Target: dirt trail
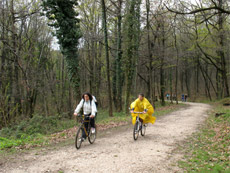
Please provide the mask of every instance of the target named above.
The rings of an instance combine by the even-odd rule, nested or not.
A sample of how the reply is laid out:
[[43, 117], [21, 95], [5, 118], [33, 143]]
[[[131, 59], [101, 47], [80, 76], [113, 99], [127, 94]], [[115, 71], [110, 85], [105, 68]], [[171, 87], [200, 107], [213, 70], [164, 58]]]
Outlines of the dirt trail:
[[192, 134], [205, 119], [207, 116], [207, 112], [210, 108], [209, 105], [197, 103], [187, 103], [189, 106], [159, 118], [154, 125], [149, 125], [146, 132], [146, 136], [144, 137], [139, 136], [138, 140], [134, 142], [132, 135], [132, 128], [130, 128], [114, 135], [111, 133], [103, 137], [97, 139], [95, 144], [91, 145], [87, 142], [84, 142], [82, 147], [80, 150], [76, 150], [73, 145], [66, 147], [62, 147], [58, 149], [50, 151], [47, 153], [36, 153], [32, 152], [16, 159], [7, 162], [1, 165], [0, 172], [13, 173], [23, 173], [27, 172], [31, 173], [40, 172], [72, 172], [91, 172], [95, 173], [100, 172], [106, 173], [115, 172], [119, 172], [126, 173], [130, 172], [134, 173], [147, 172], [181, 172], [181, 170], [175, 166], [171, 165], [182, 156], [174, 154], [173, 151], [176, 147], [176, 143], [180, 142], [186, 139], [187, 136]]

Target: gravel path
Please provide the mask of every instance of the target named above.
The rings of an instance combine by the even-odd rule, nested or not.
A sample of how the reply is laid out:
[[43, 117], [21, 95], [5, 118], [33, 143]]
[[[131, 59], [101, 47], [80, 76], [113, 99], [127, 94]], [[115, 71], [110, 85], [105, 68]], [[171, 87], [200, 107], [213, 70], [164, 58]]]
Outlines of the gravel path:
[[176, 144], [185, 140], [190, 135], [197, 130], [197, 129], [204, 121], [207, 116], [207, 112], [210, 108], [210, 106], [206, 104], [194, 103], [187, 103], [189, 106], [159, 118], [154, 125], [148, 125], [145, 138], [140, 136], [137, 141], [133, 141], [132, 128], [127, 128], [119, 133], [113, 133], [111, 132], [103, 137], [98, 138], [92, 146], [88, 142], [84, 142], [82, 147], [79, 151], [75, 149], [74, 145], [69, 146], [50, 151], [46, 153], [42, 152], [39, 153], [33, 152], [20, 156], [15, 159], [5, 162], [0, 168], [0, 172], [13, 173], [23, 173], [27, 172], [31, 173], [40, 172], [55, 172], [59, 173], [64, 172], [64, 173], [81, 172], [88, 173], [86, 172], [101, 173], [99, 172], [108, 173], [112, 172], [121, 173], [160, 172], [164, 173], [167, 172], [181, 172], [181, 170], [175, 166], [176, 161], [182, 157], [182, 155], [172, 153], [177, 146]]

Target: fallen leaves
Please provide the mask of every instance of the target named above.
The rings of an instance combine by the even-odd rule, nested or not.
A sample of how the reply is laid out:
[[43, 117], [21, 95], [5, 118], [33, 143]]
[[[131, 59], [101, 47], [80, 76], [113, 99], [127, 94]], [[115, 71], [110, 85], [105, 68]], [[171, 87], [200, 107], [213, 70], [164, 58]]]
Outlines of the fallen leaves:
[[[61, 132], [56, 133], [51, 135], [50, 142], [51, 143], [58, 143], [64, 141], [64, 140], [74, 138], [76, 134], [78, 127], [75, 126], [75, 127], [68, 129], [65, 130]], [[127, 121], [124, 121], [120, 122], [112, 122], [104, 124], [98, 124], [96, 125], [97, 129], [98, 132], [103, 131], [108, 129], [117, 127], [125, 125], [129, 124], [128, 123]]]
[[227, 114], [216, 118], [213, 116], [209, 117], [209, 118], [204, 126], [201, 131], [194, 135], [194, 136], [188, 143], [186, 150], [186, 156], [183, 161], [180, 162], [180, 165], [189, 172], [191, 171], [202, 172], [206, 172], [210, 170], [216, 170], [216, 172], [221, 172], [225, 170], [230, 170], [230, 163], [229, 165], [230, 157], [230, 118], [230, 114], [229, 110], [225, 110], [217, 108], [211, 112], [214, 116], [216, 111], [223, 111]]

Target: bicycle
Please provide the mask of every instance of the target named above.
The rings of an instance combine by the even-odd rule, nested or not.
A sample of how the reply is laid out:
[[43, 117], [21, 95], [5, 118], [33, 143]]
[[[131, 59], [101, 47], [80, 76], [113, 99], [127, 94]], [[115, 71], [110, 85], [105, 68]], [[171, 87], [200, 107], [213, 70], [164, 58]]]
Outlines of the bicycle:
[[[81, 145], [83, 141], [82, 135], [83, 131], [83, 129], [85, 133], [87, 138], [88, 138], [89, 143], [92, 144], [95, 142], [96, 138], [96, 127], [95, 129], [95, 133], [92, 133], [91, 129], [90, 120], [85, 120], [85, 116], [87, 118], [90, 116], [81, 115], [83, 116], [78, 116], [80, 119], [81, 117], [80, 122], [81, 124], [77, 132], [75, 140], [75, 145], [77, 149], [80, 149]], [[88, 123], [88, 129], [85, 128], [84, 123]]]
[[141, 135], [144, 136], [146, 131], [146, 124], [143, 124], [140, 120], [140, 119], [139, 115], [144, 113], [142, 112], [133, 112], [134, 114], [138, 114], [136, 117], [136, 121], [134, 126], [133, 135], [134, 140], [137, 140], [140, 132], [141, 132]]

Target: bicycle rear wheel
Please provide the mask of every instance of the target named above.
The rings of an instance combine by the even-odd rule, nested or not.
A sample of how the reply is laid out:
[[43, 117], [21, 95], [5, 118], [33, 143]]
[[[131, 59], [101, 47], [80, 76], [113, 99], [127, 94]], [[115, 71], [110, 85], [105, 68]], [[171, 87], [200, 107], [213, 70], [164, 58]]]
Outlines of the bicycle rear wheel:
[[146, 125], [143, 125], [142, 123], [141, 134], [143, 136], [144, 136], [146, 131]]
[[97, 130], [95, 126], [95, 133], [92, 133], [91, 128], [89, 132], [88, 140], [90, 144], [93, 144], [96, 139], [96, 136]]
[[134, 126], [133, 135], [134, 140], [137, 140], [139, 135], [139, 125], [137, 120]]
[[80, 149], [82, 142], [82, 127], [79, 127], [79, 128], [76, 135], [75, 142], [75, 147], [78, 149]]

